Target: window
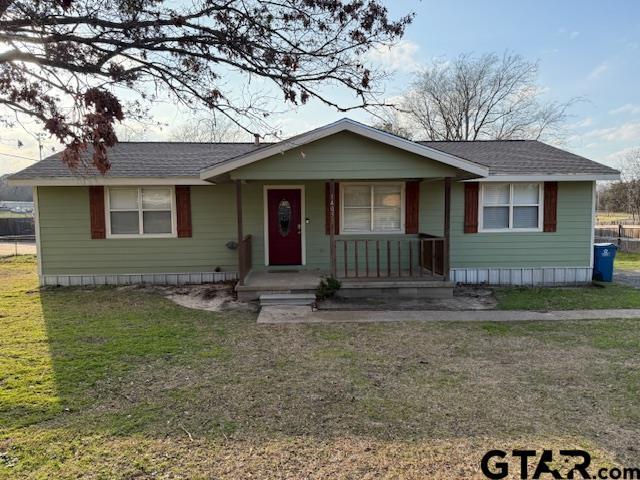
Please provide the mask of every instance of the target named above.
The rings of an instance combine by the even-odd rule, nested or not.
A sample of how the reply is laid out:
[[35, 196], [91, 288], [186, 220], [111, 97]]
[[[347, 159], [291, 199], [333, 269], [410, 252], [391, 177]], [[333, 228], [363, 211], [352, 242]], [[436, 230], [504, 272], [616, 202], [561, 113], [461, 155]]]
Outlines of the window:
[[404, 205], [404, 184], [398, 183], [373, 183], [369, 184], [359, 183], [341, 184], [342, 199], [341, 232], [345, 234], [356, 233], [403, 233], [404, 229], [403, 215]]
[[108, 235], [112, 237], [125, 236], [174, 236], [175, 230], [174, 226], [175, 210], [174, 191], [172, 187], [119, 187], [107, 189], [108, 229]]
[[481, 214], [482, 219], [481, 223], [483, 231], [501, 231], [506, 230], [541, 231], [542, 199], [542, 184], [535, 183], [500, 184], [486, 183], [482, 185], [481, 196], [482, 205]]

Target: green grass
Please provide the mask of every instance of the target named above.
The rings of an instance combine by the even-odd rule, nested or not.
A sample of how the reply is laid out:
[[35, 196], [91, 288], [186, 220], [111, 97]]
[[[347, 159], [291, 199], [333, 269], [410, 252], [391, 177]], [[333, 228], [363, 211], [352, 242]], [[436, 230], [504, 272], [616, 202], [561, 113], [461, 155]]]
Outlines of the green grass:
[[497, 308], [501, 310], [561, 310], [584, 309], [640, 308], [640, 291], [632, 287], [614, 284], [601, 284], [591, 286], [564, 288], [552, 288], [518, 287], [496, 288], [495, 293], [498, 304]]
[[631, 218], [633, 214], [621, 212], [598, 212], [596, 215], [597, 220], [597, 224], [606, 225], [615, 224], [621, 220], [625, 220]]
[[145, 288], [60, 288], [37, 290], [34, 257], [0, 259], [0, 478], [56, 479], [79, 478], [113, 479], [148, 478], [476, 478], [479, 459], [489, 448], [586, 448], [594, 456], [593, 465], [640, 464], [640, 321], [435, 323], [407, 322], [384, 324], [302, 325], [256, 325], [254, 313], [209, 313], [182, 308]]
[[617, 252], [614, 265], [615, 269], [626, 270], [640, 270], [640, 252], [636, 253], [626, 252]]
[[33, 215], [32, 214], [20, 213], [3, 210], [1, 211], [0, 212], [0, 218], [20, 218], [33, 217]]

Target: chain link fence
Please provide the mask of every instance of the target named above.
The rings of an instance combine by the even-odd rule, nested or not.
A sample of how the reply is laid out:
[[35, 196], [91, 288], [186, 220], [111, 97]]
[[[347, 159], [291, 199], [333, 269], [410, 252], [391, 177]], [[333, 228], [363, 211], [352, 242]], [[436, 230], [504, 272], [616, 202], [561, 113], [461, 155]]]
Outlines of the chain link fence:
[[5, 257], [21, 255], [36, 255], [36, 250], [35, 235], [8, 235], [4, 236], [0, 236], [0, 257]]

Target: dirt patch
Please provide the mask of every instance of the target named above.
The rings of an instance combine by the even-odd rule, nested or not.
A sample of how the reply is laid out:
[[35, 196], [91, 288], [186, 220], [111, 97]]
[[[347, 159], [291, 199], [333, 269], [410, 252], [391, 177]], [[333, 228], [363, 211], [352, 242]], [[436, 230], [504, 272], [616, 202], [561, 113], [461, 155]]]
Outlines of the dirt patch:
[[442, 310], [492, 310], [496, 308], [497, 302], [493, 290], [489, 288], [480, 286], [459, 286], [454, 289], [454, 298], [435, 299], [431, 298], [383, 298], [379, 297], [348, 299], [337, 296], [318, 302], [318, 309], [323, 310]]
[[254, 304], [237, 301], [234, 290], [234, 283], [226, 282], [228, 283], [213, 283], [194, 285], [170, 286], [158, 286], [152, 285], [119, 287], [119, 290], [133, 290], [159, 294], [183, 307], [188, 308], [213, 312], [232, 311], [238, 311], [253, 312], [257, 310], [257, 306]]

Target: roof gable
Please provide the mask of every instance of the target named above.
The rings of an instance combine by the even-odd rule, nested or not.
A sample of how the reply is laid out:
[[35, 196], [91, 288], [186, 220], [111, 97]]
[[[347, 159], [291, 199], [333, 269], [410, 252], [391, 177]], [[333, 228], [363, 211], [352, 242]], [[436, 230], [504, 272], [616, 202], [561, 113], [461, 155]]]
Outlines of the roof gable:
[[330, 136], [322, 138], [237, 168], [228, 173], [231, 179], [252, 180], [325, 180], [329, 178], [344, 180], [419, 178], [458, 177], [475, 177], [461, 172], [457, 168], [356, 134], [348, 131], [341, 131]]
[[384, 132], [349, 119], [344, 118], [336, 122], [288, 139], [230, 159], [203, 169], [200, 174], [201, 179], [208, 179], [231, 172], [236, 169], [290, 150], [322, 139], [341, 132], [350, 132], [364, 137], [444, 164], [478, 176], [485, 176], [489, 175], [489, 169], [485, 166], [443, 151]]

